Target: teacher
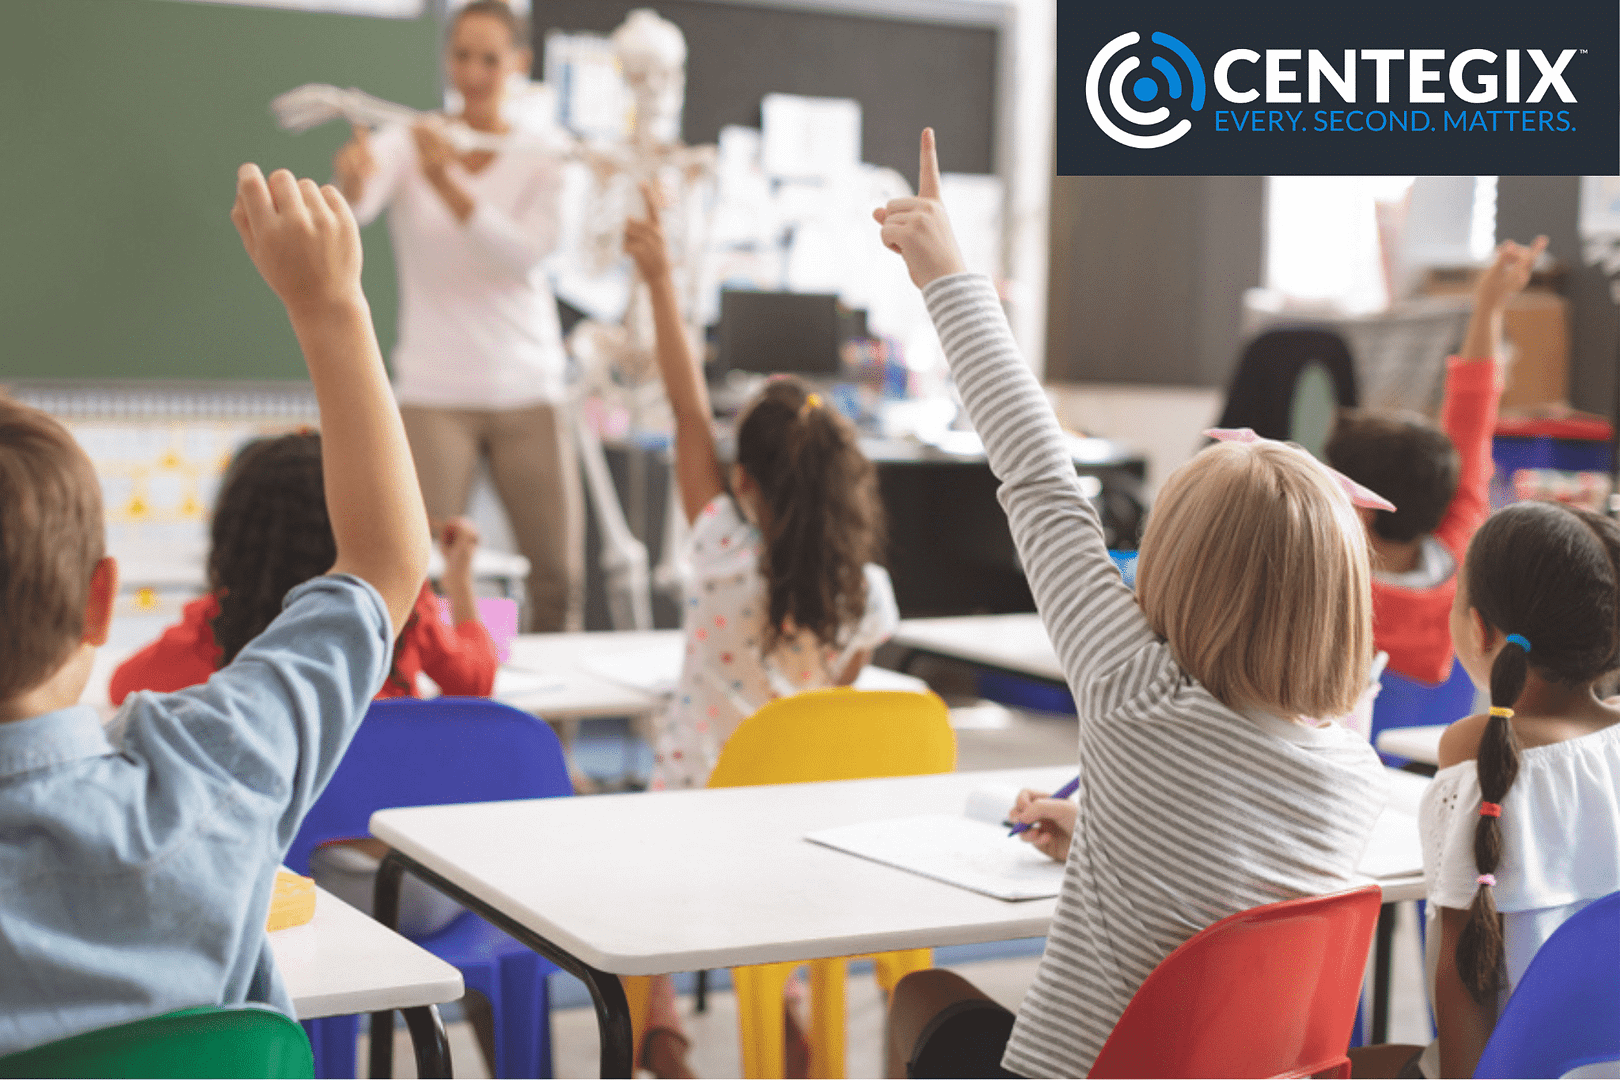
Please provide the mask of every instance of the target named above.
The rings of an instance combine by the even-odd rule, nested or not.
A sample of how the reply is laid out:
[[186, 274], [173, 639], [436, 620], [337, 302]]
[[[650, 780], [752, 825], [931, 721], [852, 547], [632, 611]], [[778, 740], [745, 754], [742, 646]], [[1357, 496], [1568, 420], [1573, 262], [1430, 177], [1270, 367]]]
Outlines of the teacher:
[[479, 461], [484, 460], [531, 572], [528, 581], [528, 630], [579, 629], [583, 605], [583, 498], [566, 399], [564, 354], [555, 299], [540, 265], [557, 243], [561, 161], [537, 137], [512, 128], [501, 116], [509, 76], [530, 69], [523, 23], [502, 0], [475, 0], [457, 13], [448, 31], [446, 73], [465, 103], [459, 120], [474, 131], [500, 136], [499, 148], [459, 152], [446, 137], [444, 122], [437, 118], [367, 134], [362, 128], [335, 156], [335, 179], [363, 225], [387, 208], [400, 285], [398, 337], [391, 361], [400, 410], [430, 518], [448, 520], [465, 512]]

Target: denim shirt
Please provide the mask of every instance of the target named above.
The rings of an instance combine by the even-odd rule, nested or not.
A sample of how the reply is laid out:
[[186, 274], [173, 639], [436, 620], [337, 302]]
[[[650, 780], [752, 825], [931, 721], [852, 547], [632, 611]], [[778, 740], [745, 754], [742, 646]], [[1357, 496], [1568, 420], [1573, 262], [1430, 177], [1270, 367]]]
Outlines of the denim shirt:
[[273, 962], [265, 930], [275, 873], [305, 814], [329, 779], [390, 666], [390, 616], [375, 589], [354, 577], [327, 575], [290, 591], [281, 615], [207, 683], [171, 694], [138, 693], [129, 699], [108, 736], [91, 707], [75, 707], [0, 725], [0, 1054], [186, 1007], [264, 1002], [292, 1016], [292, 1004]]

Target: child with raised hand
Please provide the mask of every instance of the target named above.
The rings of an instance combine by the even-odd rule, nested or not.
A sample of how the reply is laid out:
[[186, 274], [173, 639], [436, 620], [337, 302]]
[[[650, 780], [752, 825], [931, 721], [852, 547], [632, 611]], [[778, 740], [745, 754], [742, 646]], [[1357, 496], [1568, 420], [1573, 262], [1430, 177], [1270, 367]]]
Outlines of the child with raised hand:
[[[684, 612], [685, 658], [672, 703], [656, 724], [653, 788], [700, 787], [705, 783], [729, 734], [748, 716], [776, 697], [853, 682], [874, 649], [891, 635], [899, 619], [889, 577], [881, 565], [885, 530], [873, 467], [860, 450], [853, 427], [799, 379], [772, 380], [740, 415], [728, 492], [703, 377], [682, 323], [660, 221], [657, 192], [643, 184], [647, 218], [626, 222], [624, 246], [650, 291], [657, 341], [657, 361], [675, 420], [675, 473], [684, 511], [692, 525], [687, 559], [691, 569]], [[681, 1075], [686, 1044], [668, 978], [655, 980], [643, 1063], [661, 1075]]]
[[982, 438], [1039, 611], [1063, 665], [1080, 717], [1079, 788], [1071, 810], [1027, 792], [1012, 815], [1023, 823], [1045, 823], [1025, 836], [1068, 863], [1044, 955], [1016, 1017], [948, 971], [917, 972], [898, 984], [889, 1009], [890, 1076], [1084, 1076], [1134, 992], [1156, 965], [1197, 931], [1235, 912], [1287, 898], [1343, 891], [1361, 883], [1356, 867], [1386, 795], [1381, 765], [1366, 741], [1328, 718], [1347, 714], [1363, 689], [1372, 654], [1366, 541], [1345, 480], [1297, 448], [1267, 440], [1227, 441], [1210, 446], [1166, 479], [1143, 538], [1134, 595], [1108, 558], [1098, 517], [1080, 489], [1068, 443], [1038, 382], [1020, 357], [990, 280], [965, 273], [939, 193], [933, 133], [922, 133], [919, 193], [876, 210], [883, 242], [903, 257], [929, 308], [969, 415]]
[[1491, 444], [1502, 387], [1503, 317], [1510, 300], [1524, 288], [1548, 241], [1544, 235], [1528, 247], [1506, 240], [1475, 287], [1473, 310], [1460, 352], [1448, 361], [1440, 428], [1418, 414], [1378, 410], [1348, 410], [1340, 415], [1323, 452], [1330, 466], [1394, 501], [1397, 510], [1361, 509], [1374, 561], [1373, 590], [1375, 648], [1389, 653], [1388, 670], [1421, 682], [1440, 683], [1450, 677], [1453, 651], [1448, 618], [1458, 583], [1457, 570], [1472, 535], [1490, 512]]
[[0, 1054], [185, 1007], [265, 1002], [291, 1015], [292, 1007], [268, 947], [265, 926], [277, 867], [307, 808], [323, 789], [389, 666], [394, 629], [405, 621], [419, 592], [430, 548], [425, 512], [360, 283], [361, 248], [355, 223], [338, 191], [245, 164], [231, 216], [256, 267], [284, 303], [305, 356], [328, 432], [322, 466], [336, 552], [327, 574], [292, 590], [280, 615], [206, 684], [168, 695], [140, 695], [127, 707], [119, 745], [110, 744], [94, 708], [78, 705], [97, 647], [105, 643], [117, 590], [116, 563], [105, 555], [100, 493], [90, 461], [61, 426], [38, 410], [0, 400], [0, 731]]
[[[327, 571], [337, 552], [322, 479], [322, 436], [311, 431], [254, 441], [241, 449], [228, 469], [213, 516], [208, 566], [209, 592], [184, 606], [181, 620], [117, 668], [108, 687], [115, 706], [137, 690], [172, 691], [201, 683], [227, 664], [280, 614], [283, 599], [292, 588]], [[455, 625], [446, 627], [439, 615], [437, 596], [425, 581], [396, 641], [393, 662], [378, 698], [418, 696], [418, 674], [425, 673], [445, 695], [489, 696], [498, 666], [497, 647], [478, 617], [471, 567], [479, 533], [470, 521], [460, 518], [432, 524], [447, 563], [443, 580]]]
[[1448, 728], [1439, 745], [1439, 770], [1420, 803], [1420, 821], [1428, 895], [1427, 965], [1438, 1037], [1429, 1047], [1389, 1046], [1352, 1051], [1356, 1075], [1472, 1076], [1498, 1015], [1538, 948], [1568, 917], [1620, 886], [1620, 707], [1597, 698], [1596, 681], [1620, 666], [1620, 525], [1603, 516], [1558, 504], [1527, 501], [1504, 509], [1484, 521], [1468, 548], [1450, 619], [1459, 660], [1477, 684], [1490, 690], [1490, 712], [1461, 719]]

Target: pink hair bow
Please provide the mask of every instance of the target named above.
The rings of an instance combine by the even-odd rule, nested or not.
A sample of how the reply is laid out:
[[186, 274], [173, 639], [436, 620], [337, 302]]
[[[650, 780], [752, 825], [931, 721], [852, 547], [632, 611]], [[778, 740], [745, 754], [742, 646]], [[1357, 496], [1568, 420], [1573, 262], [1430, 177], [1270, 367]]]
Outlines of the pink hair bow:
[[[1337, 480], [1353, 504], [1358, 507], [1393, 512], [1397, 509], [1391, 502], [1369, 489], [1323, 463], [1318, 462]], [[1204, 435], [1218, 441], [1248, 444], [1278, 441], [1261, 438], [1250, 428], [1227, 429], [1213, 428], [1203, 431]]]

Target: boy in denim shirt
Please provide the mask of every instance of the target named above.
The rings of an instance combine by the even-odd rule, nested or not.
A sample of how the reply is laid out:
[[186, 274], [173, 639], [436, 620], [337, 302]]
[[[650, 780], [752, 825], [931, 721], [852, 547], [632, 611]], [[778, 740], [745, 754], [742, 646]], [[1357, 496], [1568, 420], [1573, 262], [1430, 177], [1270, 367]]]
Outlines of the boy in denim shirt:
[[254, 265], [285, 304], [311, 373], [323, 417], [325, 487], [338, 554], [331, 572], [289, 592], [282, 615], [207, 683], [175, 694], [137, 694], [126, 707], [120, 745], [110, 744], [93, 709], [78, 705], [97, 647], [105, 642], [117, 592], [117, 564], [105, 555], [100, 492], [90, 461], [66, 431], [44, 413], [0, 399], [0, 1055], [183, 1007], [265, 1002], [291, 1015], [291, 1003], [271, 959], [265, 927], [275, 871], [305, 812], [323, 789], [389, 667], [393, 635], [409, 614], [425, 573], [430, 539], [423, 505], [360, 285], [361, 248], [354, 220], [337, 190], [244, 164], [232, 216]]

